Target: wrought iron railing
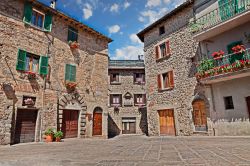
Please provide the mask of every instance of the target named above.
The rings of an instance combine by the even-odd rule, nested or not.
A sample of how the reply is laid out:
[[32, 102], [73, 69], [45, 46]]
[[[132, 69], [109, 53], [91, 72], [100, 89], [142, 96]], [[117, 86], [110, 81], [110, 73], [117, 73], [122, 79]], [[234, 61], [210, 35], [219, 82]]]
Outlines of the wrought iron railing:
[[196, 73], [197, 78], [204, 78], [221, 74], [226, 73], [233, 72], [250, 68], [250, 48], [249, 48], [237, 53], [234, 53], [230, 54], [215, 58], [205, 59], [201, 61], [197, 64], [196, 65], [197, 72]]
[[250, 0], [230, 0], [226, 3], [222, 3], [222, 1], [220, 1], [218, 2], [218, 6], [217, 8], [202, 16], [193, 20], [190, 24], [190, 28], [193, 33], [197, 33], [203, 30], [205, 30], [216, 25], [229, 19], [234, 16], [244, 12], [250, 9]]

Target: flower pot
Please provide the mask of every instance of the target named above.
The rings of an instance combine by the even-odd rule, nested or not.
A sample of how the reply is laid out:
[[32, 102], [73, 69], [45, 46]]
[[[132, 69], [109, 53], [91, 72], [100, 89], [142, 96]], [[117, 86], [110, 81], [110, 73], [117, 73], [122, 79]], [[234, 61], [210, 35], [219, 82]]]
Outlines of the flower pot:
[[52, 142], [53, 140], [53, 135], [46, 135], [46, 142]]
[[61, 142], [61, 138], [60, 137], [56, 137], [56, 142]]

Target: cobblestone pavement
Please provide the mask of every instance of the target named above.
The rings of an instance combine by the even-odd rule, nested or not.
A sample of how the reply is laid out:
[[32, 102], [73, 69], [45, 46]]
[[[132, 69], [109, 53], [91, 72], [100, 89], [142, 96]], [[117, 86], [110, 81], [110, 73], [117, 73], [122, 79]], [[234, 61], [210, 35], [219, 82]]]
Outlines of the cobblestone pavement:
[[250, 137], [157, 137], [135, 136], [121, 136], [119, 137], [107, 140], [97, 139], [71, 139], [61, 143], [42, 143], [22, 144], [11, 146], [0, 146], [0, 166], [66, 166], [144, 166], [185, 165], [193, 165], [232, 166], [240, 165], [241, 166], [250, 166]]

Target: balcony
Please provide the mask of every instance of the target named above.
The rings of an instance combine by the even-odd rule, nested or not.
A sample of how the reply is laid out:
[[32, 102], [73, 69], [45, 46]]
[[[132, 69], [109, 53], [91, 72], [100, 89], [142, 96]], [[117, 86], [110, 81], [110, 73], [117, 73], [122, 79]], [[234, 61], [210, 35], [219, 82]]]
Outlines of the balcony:
[[197, 64], [197, 71], [196, 75], [197, 79], [201, 81], [203, 83], [210, 84], [233, 79], [238, 78], [249, 76], [250, 76], [250, 48], [242, 50], [241, 51], [226, 55], [223, 55], [223, 53], [218, 52], [219, 54], [213, 58], [209, 59], [205, 59], [201, 61]]
[[227, 3], [223, 3], [219, 2], [216, 8], [191, 21], [190, 25], [190, 29], [194, 34], [194, 38], [198, 41], [206, 40], [206, 39], [210, 38], [227, 31], [245, 23], [249, 21], [250, 15], [250, 0], [231, 0]]

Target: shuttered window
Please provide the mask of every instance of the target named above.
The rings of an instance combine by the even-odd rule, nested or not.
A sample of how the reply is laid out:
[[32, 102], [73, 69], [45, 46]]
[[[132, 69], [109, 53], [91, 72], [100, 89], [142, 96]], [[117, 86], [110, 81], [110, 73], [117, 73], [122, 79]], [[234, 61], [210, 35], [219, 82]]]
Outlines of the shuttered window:
[[78, 30], [75, 29], [69, 26], [68, 29], [68, 41], [78, 41]]
[[52, 26], [52, 15], [49, 13], [44, 14], [44, 13], [39, 11], [39, 10], [33, 8], [31, 3], [26, 2], [24, 6], [24, 17], [23, 19], [24, 23], [28, 24], [32, 24], [32, 25], [44, 30], [47, 31], [51, 32]]
[[169, 71], [169, 72], [161, 74], [159, 74], [157, 78], [158, 84], [158, 88], [159, 90], [163, 90], [171, 88], [174, 88], [174, 78], [173, 71]]
[[122, 104], [122, 95], [120, 94], [110, 94], [110, 105], [113, 106], [121, 106]]
[[48, 57], [44, 56], [41, 56], [40, 58], [40, 62], [39, 67], [40, 65], [39, 74], [42, 75], [47, 75], [48, 73]]
[[66, 64], [65, 76], [65, 80], [71, 82], [76, 82], [76, 66], [70, 64]]
[[164, 58], [165, 57], [169, 57], [171, 55], [170, 42], [168, 39], [167, 41], [157, 46], [155, 46], [155, 49], [156, 59]]
[[145, 105], [146, 101], [146, 95], [144, 94], [135, 94], [134, 97], [134, 104], [137, 105]]
[[16, 70], [23, 71], [25, 71], [26, 67], [26, 53], [27, 55], [26, 51], [19, 49], [18, 52], [18, 56], [17, 61]]

